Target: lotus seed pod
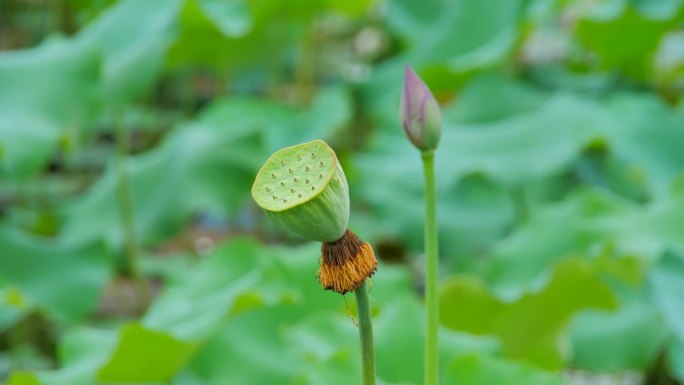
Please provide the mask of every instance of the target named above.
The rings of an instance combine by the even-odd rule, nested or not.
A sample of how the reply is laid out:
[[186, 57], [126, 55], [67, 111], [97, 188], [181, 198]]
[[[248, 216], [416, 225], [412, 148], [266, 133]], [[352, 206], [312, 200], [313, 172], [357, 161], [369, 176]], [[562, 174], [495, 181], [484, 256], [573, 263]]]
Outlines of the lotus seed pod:
[[406, 65], [404, 85], [400, 105], [400, 116], [403, 128], [409, 139], [416, 147], [422, 151], [427, 151], [436, 149], [441, 136], [441, 129], [442, 125], [440, 108], [432, 93], [426, 85], [410, 67]]
[[332, 242], [341, 238], [345, 233], [349, 218], [349, 194], [347, 182], [344, 173], [334, 152], [325, 142], [317, 140], [280, 150], [272, 155], [261, 168], [252, 187], [252, 196], [255, 201], [272, 219], [291, 231], [307, 239], [325, 242]]

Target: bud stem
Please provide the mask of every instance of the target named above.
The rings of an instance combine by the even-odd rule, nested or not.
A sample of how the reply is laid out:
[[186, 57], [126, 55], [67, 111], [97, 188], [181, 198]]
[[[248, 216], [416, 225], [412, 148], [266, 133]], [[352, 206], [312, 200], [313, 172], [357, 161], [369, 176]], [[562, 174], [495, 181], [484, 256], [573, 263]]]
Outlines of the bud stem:
[[427, 318], [427, 325], [425, 345], [425, 385], [436, 385], [438, 381], [438, 364], [439, 358], [438, 339], [439, 313], [437, 292], [438, 286], [438, 242], [436, 212], [436, 201], [434, 167], [434, 150], [422, 151], [422, 156], [424, 171], [425, 197], [425, 214], [424, 237], [426, 259], [425, 278], [425, 295]]
[[368, 291], [368, 286], [365, 282], [362, 286], [355, 290], [359, 323], [359, 328], [361, 345], [362, 361], [362, 373], [363, 385], [376, 385], [376, 374], [375, 357], [372, 325]]

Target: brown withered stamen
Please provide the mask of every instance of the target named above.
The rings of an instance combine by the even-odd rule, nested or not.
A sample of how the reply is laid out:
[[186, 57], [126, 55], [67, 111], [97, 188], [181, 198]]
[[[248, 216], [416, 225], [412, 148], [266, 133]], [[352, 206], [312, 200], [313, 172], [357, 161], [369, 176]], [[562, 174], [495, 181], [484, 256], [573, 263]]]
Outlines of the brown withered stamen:
[[362, 241], [358, 236], [348, 229], [339, 240], [332, 242], [323, 242], [321, 248], [322, 257], [320, 269], [317, 275], [322, 286], [327, 290], [332, 290], [341, 294], [356, 290], [365, 282], [365, 280], [374, 274], [377, 268], [377, 262], [372, 248], [369, 244]]

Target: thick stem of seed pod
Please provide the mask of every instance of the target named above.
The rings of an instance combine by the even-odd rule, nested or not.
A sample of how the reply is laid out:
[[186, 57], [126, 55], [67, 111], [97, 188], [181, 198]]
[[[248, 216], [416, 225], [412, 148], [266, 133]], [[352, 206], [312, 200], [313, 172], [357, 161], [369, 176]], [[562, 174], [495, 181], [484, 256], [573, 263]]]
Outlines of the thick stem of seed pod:
[[372, 326], [370, 306], [369, 301], [368, 288], [366, 282], [355, 291], [359, 323], [359, 328], [361, 345], [362, 361], [362, 373], [363, 385], [376, 385], [376, 374], [375, 357]]
[[438, 286], [438, 248], [436, 210], [436, 200], [434, 170], [434, 151], [423, 151], [422, 156], [424, 171], [425, 195], [425, 223], [424, 228], [426, 261], [425, 278], [425, 296], [427, 316], [427, 327], [425, 345], [425, 385], [436, 385], [438, 381], [438, 339], [439, 313], [437, 292]]
[[373, 274], [377, 268], [377, 262], [372, 248], [368, 243], [364, 242], [355, 234], [351, 230], [347, 229], [344, 234], [339, 240], [332, 242], [323, 242], [321, 248], [322, 257], [320, 269], [318, 273], [319, 280], [324, 289], [328, 290], [332, 290], [342, 294], [356, 290], [364, 284], [365, 280]]

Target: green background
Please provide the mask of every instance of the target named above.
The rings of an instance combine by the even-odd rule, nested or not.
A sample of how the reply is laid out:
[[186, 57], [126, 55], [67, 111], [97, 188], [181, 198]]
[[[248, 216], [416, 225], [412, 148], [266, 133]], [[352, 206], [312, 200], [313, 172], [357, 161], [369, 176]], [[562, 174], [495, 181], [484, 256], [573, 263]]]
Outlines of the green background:
[[346, 172], [351, 192], [351, 229], [373, 245], [381, 263], [371, 287], [379, 384], [419, 385], [423, 371], [422, 236], [423, 191], [420, 155], [402, 133], [398, 110], [405, 64], [415, 67], [442, 105], [444, 127], [436, 162], [440, 240], [441, 378], [444, 385], [571, 385], [611, 378], [617, 383], [677, 384], [684, 380], [684, 2], [680, 0], [323, 0], [58, 0], [52, 1], [0, 0], [0, 383], [15, 385], [163, 384], [182, 385], [243, 384], [342, 385], [360, 383], [360, 360], [354, 301], [321, 289], [316, 279], [320, 248], [278, 229], [250, 199], [250, 188], [259, 166], [277, 149], [315, 139], [325, 139], [335, 150]]

